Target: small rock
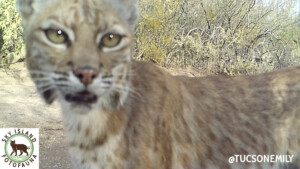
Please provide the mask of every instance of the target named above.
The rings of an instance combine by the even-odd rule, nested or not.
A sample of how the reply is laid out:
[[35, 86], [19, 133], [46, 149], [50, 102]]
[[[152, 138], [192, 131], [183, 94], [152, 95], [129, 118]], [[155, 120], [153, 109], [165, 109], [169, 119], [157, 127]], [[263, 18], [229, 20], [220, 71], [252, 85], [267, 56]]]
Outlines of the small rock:
[[61, 168], [62, 166], [62, 164], [60, 163], [55, 164], [53, 167], [56, 168]]

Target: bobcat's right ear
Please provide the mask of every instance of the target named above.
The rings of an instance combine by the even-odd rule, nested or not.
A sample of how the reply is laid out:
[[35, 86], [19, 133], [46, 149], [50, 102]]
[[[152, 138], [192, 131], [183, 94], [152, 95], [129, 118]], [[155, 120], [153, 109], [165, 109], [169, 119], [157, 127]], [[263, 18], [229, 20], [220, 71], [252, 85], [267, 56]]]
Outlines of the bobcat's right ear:
[[16, 0], [16, 5], [17, 11], [18, 11], [23, 22], [27, 21], [33, 13], [34, 12], [33, 5], [33, 1], [35, 0]]
[[[30, 19], [32, 15], [40, 10], [41, 5], [42, 7], [43, 0], [16, 0], [16, 7], [19, 14], [22, 20], [23, 27], [26, 26]], [[47, 0], [44, 0], [44, 5], [45, 3], [45, 1]]]

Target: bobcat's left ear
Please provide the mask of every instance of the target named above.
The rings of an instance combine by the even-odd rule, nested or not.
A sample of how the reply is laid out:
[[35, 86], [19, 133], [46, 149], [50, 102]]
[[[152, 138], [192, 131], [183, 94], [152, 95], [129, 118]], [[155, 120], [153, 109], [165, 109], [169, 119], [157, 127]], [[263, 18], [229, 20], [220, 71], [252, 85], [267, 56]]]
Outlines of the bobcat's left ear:
[[131, 27], [132, 25], [134, 29], [136, 25], [139, 18], [139, 9], [137, 3], [133, 3], [128, 5], [129, 9], [128, 11], [130, 12], [128, 16], [127, 17], [128, 22], [131, 24]]
[[139, 18], [139, 12], [137, 0], [105, 0], [114, 7], [120, 15], [126, 22], [131, 30], [134, 31], [135, 28], [138, 20]]

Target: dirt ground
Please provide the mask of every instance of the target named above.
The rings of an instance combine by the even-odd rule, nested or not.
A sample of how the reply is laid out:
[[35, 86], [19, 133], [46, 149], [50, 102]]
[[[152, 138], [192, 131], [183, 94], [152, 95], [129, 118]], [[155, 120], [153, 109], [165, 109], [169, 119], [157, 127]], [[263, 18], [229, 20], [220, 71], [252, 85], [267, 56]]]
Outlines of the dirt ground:
[[[54, 169], [58, 168], [65, 169], [71, 169], [71, 166], [67, 146], [64, 130], [63, 131], [62, 119], [57, 102], [50, 106], [45, 104], [36, 91], [33, 83], [30, 78], [26, 69], [25, 63], [18, 63], [13, 65], [7, 70], [0, 68], [0, 128], [39, 128], [40, 136], [40, 169]], [[177, 75], [182, 75], [195, 76], [197, 73], [190, 68], [184, 69], [169, 68], [165, 70]]]
[[36, 91], [34, 85], [29, 77], [26, 69], [24, 63], [19, 63], [11, 66], [9, 70], [0, 69], [0, 128], [39, 128], [40, 136], [40, 169], [71, 169], [70, 161], [68, 153], [66, 141], [62, 123], [62, 118], [60, 113], [58, 104], [56, 103], [53, 105], [49, 106], [45, 104]]

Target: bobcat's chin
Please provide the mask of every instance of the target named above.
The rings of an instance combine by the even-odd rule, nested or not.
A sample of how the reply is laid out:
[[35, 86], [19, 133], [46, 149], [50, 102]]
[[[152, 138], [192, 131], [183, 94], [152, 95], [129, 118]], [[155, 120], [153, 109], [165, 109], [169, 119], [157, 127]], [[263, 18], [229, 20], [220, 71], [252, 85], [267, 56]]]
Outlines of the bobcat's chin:
[[92, 103], [88, 102], [87, 102], [76, 100], [78, 98], [75, 98], [80, 96], [78, 95], [76, 96], [64, 96], [67, 97], [74, 97], [73, 100], [74, 101], [70, 101], [71, 98], [65, 99], [67, 98], [61, 98], [61, 100], [59, 102], [62, 107], [63, 110], [66, 110], [63, 112], [70, 112], [70, 114], [68, 114], [72, 116], [75, 115], [85, 115], [90, 113], [93, 108], [94, 110], [96, 106], [97, 108], [97, 101]]

